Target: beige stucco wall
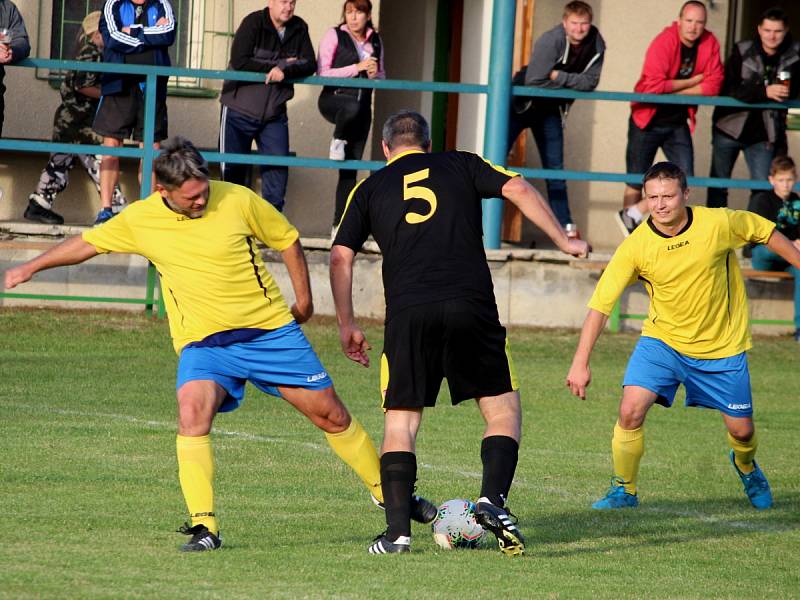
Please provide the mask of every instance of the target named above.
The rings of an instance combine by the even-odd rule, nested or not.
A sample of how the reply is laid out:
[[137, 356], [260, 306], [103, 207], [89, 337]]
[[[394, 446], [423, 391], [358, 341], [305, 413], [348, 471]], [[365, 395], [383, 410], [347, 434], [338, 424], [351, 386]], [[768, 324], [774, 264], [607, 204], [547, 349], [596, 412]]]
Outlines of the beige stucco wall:
[[[44, 81], [36, 80], [33, 68], [7, 68], [6, 116], [3, 137], [50, 139], [53, 113], [60, 101], [59, 94]], [[290, 171], [286, 213], [305, 235], [330, 234], [333, 211], [336, 171], [324, 169]], [[317, 108], [318, 86], [299, 85], [289, 107], [291, 149], [299, 156], [326, 157], [333, 127], [320, 116]], [[4, 199], [0, 204], [0, 220], [19, 220], [46, 160], [45, 154], [10, 154], [4, 151], [0, 156], [0, 186], [4, 191]], [[170, 97], [168, 101], [170, 133], [187, 136], [201, 147], [213, 148], [218, 144], [219, 104], [218, 99]], [[66, 192], [58, 198], [56, 208], [69, 222], [91, 222], [99, 206], [99, 199], [86, 174], [75, 168], [72, 173], [72, 180]], [[342, 4], [339, 0], [299, 0], [296, 13], [308, 23], [312, 41], [316, 49], [327, 28], [339, 22]], [[29, 31], [34, 55], [44, 57], [49, 56], [49, 9], [38, 15], [38, 2], [23, 0], [17, 2]], [[227, 24], [227, 1], [233, 1], [235, 26], [248, 14], [265, 6], [264, 0], [206, 0], [206, 29], [223, 31]], [[214, 51], [204, 53], [206, 68], [224, 68], [227, 62], [227, 40], [223, 36], [208, 34], [204, 41]], [[123, 160], [122, 179], [124, 191], [131, 197], [138, 197], [139, 186], [136, 182], [136, 162]], [[373, 0], [375, 21], [379, 14], [381, 1]], [[210, 86], [219, 88], [220, 82], [215, 81]], [[371, 159], [368, 149], [364, 159]]]

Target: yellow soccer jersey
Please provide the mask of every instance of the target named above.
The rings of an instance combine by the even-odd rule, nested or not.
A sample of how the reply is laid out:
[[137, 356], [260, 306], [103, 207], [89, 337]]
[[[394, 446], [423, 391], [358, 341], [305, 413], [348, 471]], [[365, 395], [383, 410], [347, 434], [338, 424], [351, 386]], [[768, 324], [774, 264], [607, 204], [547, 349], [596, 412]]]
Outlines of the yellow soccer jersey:
[[766, 243], [774, 230], [775, 224], [751, 212], [688, 206], [689, 219], [682, 231], [673, 237], [666, 236], [658, 231], [649, 220], [637, 229], [619, 246], [598, 284], [588, 306], [608, 315], [627, 285], [641, 281], [650, 297], [648, 316], [643, 325], [642, 335], [659, 339], [677, 351], [688, 356], [705, 359], [725, 358], [745, 351], [751, 347], [746, 291], [734, 250], [749, 242]]
[[193, 219], [177, 214], [168, 208], [158, 193], [136, 202], [104, 224], [83, 233], [83, 239], [102, 253], [113, 252], [140, 254], [152, 262], [158, 270], [175, 350], [179, 353], [184, 346], [218, 332], [242, 328], [275, 329], [291, 322], [292, 317], [277, 285], [267, 270], [256, 246], [257, 239], [279, 252], [288, 249], [300, 236], [283, 215], [249, 189], [229, 183], [211, 181], [208, 205], [202, 217]]

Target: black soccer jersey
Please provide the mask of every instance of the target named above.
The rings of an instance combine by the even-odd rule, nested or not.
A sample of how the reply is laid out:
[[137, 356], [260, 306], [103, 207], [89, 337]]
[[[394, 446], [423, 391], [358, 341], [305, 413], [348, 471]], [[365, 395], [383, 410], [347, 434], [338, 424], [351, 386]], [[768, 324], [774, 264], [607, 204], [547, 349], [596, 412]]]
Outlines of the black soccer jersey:
[[482, 215], [482, 198], [500, 197], [503, 185], [517, 174], [493, 165], [475, 154], [455, 151], [439, 153], [412, 151], [395, 156], [386, 166], [358, 184], [351, 194], [334, 242], [357, 252], [371, 233], [383, 253], [383, 278], [388, 319], [392, 312], [410, 306], [461, 297], [472, 297], [494, 301], [493, 286], [483, 246]]

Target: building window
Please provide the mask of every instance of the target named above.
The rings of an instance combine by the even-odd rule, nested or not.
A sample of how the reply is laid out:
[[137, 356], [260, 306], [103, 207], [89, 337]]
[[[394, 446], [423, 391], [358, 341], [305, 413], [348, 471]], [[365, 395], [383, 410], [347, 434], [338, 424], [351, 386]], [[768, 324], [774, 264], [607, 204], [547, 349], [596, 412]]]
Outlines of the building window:
[[[207, 63], [219, 63], [212, 57], [204, 57], [204, 39], [207, 35], [228, 37], [233, 34], [228, 31], [205, 31], [206, 0], [171, 0], [177, 28], [176, 40], [169, 52], [173, 66], [187, 68], [201, 68]], [[50, 57], [54, 59], [72, 59], [75, 55], [83, 18], [92, 11], [101, 10], [107, 0], [53, 0], [52, 21], [52, 34], [50, 44]], [[189, 92], [202, 89], [202, 80], [194, 77], [171, 77], [170, 82], [171, 93]], [[230, 11], [232, 6], [230, 0], [212, 1], [213, 13], [219, 10]], [[64, 73], [51, 72], [49, 77], [60, 79]], [[208, 45], [219, 52], [219, 47], [215, 42]], [[216, 15], [212, 14], [212, 20], [217, 22]], [[230, 23], [230, 18], [222, 21]], [[223, 60], [227, 61], [227, 54]]]

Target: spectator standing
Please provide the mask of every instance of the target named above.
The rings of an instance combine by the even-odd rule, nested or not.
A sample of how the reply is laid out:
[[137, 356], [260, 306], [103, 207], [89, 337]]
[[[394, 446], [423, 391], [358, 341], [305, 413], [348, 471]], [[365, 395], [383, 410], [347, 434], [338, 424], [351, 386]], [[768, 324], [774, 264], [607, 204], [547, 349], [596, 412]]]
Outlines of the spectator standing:
[[[725, 78], [722, 94], [746, 102], [754, 103], [771, 101], [780, 102], [797, 97], [800, 92], [800, 43], [793, 40], [788, 30], [788, 17], [781, 8], [771, 8], [762, 14], [755, 39], [736, 42], [725, 66]], [[729, 178], [740, 152], [744, 153], [751, 180], [767, 179], [773, 157], [787, 153], [786, 128], [787, 110], [760, 109], [744, 110], [739, 108], [718, 106], [713, 114], [711, 177]], [[708, 188], [707, 203], [708, 207], [726, 207], [728, 199], [727, 188]]]
[[0, 0], [0, 30], [4, 30], [0, 39], [0, 137], [2, 132], [4, 117], [4, 93], [6, 88], [3, 83], [5, 72], [4, 65], [18, 62], [28, 57], [30, 53], [30, 45], [24, 22], [15, 4], [9, 0]]
[[[100, 74], [94, 71], [68, 71], [60, 89], [62, 101], [55, 114], [52, 142], [98, 145], [102, 140], [92, 129], [92, 123], [100, 98]], [[24, 213], [24, 219], [47, 224], [63, 224], [64, 218], [53, 210], [54, 198], [67, 187], [70, 172], [77, 160], [81, 163], [100, 192], [100, 159], [97, 155], [61, 153], [53, 153], [41, 174], [36, 189], [29, 197], [29, 203]], [[98, 62], [102, 61], [103, 39], [99, 31], [100, 11], [94, 11], [84, 18], [78, 40], [78, 49], [76, 60], [86, 62]], [[112, 198], [115, 210], [125, 205], [126, 201], [117, 185]]]
[[[318, 75], [325, 77], [343, 77], [385, 79], [384, 60], [381, 39], [371, 20], [372, 4], [370, 0], [349, 0], [344, 3], [342, 14], [342, 23], [328, 30], [320, 43], [318, 63]], [[324, 118], [335, 125], [328, 157], [333, 160], [361, 160], [372, 121], [372, 89], [325, 86], [320, 94], [318, 103], [319, 109]], [[347, 198], [356, 182], [357, 169], [340, 169], [335, 198], [334, 231], [342, 216]]]
[[[800, 197], [792, 191], [797, 179], [796, 165], [789, 156], [777, 156], [771, 164], [768, 178], [773, 190], [759, 192], [753, 195], [747, 209], [776, 223], [776, 230], [786, 236], [800, 251]], [[800, 342], [800, 270], [765, 245], [755, 245], [752, 250], [752, 265], [754, 269], [772, 271], [790, 271], [794, 278], [794, 306], [795, 340]]]
[[[535, 43], [528, 65], [519, 71], [514, 78], [514, 84], [553, 89], [565, 88], [591, 92], [598, 86], [606, 47], [603, 37], [592, 23], [593, 13], [591, 6], [584, 1], [574, 0], [565, 5], [561, 23], [541, 36]], [[514, 97], [510, 113], [508, 146], [509, 150], [521, 132], [530, 127], [537, 146], [543, 168], [550, 169], [564, 169], [564, 130], [566, 116], [573, 101], [566, 99], [554, 99], [523, 97]], [[573, 222], [569, 207], [566, 180], [546, 179], [548, 201], [561, 226]]]
[[[176, 26], [173, 10], [169, 0], [106, 0], [100, 22], [100, 30], [104, 43], [103, 63], [171, 66], [168, 50], [175, 40]], [[144, 125], [145, 76], [103, 73], [101, 89], [102, 95], [93, 126], [94, 130], [103, 137], [103, 146], [120, 147], [125, 139], [131, 137], [142, 145]], [[112, 209], [112, 197], [119, 178], [119, 157], [106, 155], [101, 161], [101, 209], [94, 224], [101, 224], [114, 216]], [[168, 136], [168, 122], [166, 101], [168, 77], [157, 77], [154, 148]], [[141, 179], [141, 163], [138, 174]]]
[[[220, 99], [222, 106], [220, 132], [220, 151], [226, 153], [249, 154], [254, 140], [260, 154], [284, 156], [289, 152], [288, 118], [286, 104], [294, 96], [294, 87], [283, 80], [309, 76], [316, 72], [316, 59], [306, 23], [295, 15], [296, 0], [268, 0], [266, 8], [252, 13], [244, 18], [235, 34], [231, 50], [230, 70], [266, 73], [265, 83], [225, 81]], [[283, 209], [288, 176], [288, 167], [262, 165], [260, 169], [261, 177], [261, 196], [279, 210]], [[226, 181], [249, 186], [251, 165], [221, 163], [222, 178]]]
[[[638, 93], [694, 95], [717, 95], [722, 87], [723, 75], [718, 39], [706, 27], [707, 12], [704, 3], [694, 0], [683, 3], [677, 21], [663, 30], [651, 43], [647, 50], [640, 78], [633, 90]], [[694, 174], [694, 156], [691, 135], [695, 128], [696, 105], [653, 104], [634, 102], [631, 106], [626, 154], [626, 172], [640, 175], [650, 167], [659, 148], [663, 149], [668, 160], [678, 165], [688, 177]], [[642, 184], [626, 184], [622, 208], [616, 216], [624, 236], [628, 236], [642, 220], [648, 204], [642, 197]]]

